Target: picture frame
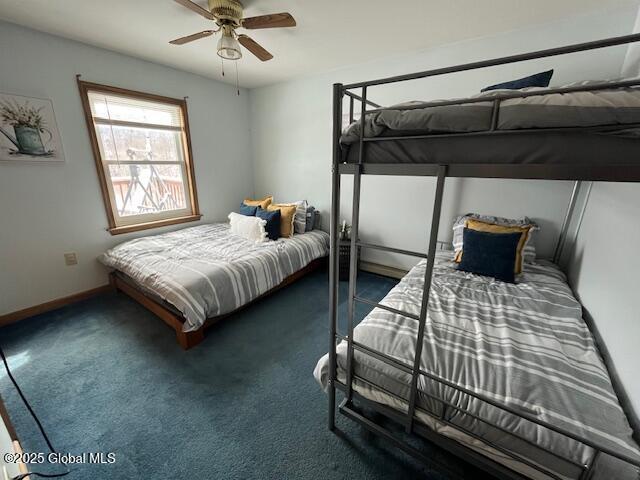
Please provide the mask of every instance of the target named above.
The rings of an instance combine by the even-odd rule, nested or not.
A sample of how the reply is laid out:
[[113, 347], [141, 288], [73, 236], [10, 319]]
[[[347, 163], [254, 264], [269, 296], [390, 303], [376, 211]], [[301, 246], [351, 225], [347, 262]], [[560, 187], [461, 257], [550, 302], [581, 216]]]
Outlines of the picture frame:
[[0, 161], [59, 162], [64, 162], [65, 158], [61, 139], [56, 120], [52, 101], [47, 99], [10, 94], [0, 92]]

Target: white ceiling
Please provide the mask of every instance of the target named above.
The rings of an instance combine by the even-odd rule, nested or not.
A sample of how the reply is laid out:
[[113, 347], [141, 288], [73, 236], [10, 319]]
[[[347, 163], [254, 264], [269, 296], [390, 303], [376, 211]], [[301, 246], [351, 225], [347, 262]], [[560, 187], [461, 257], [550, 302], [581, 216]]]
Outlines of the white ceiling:
[[[294, 28], [252, 31], [244, 31], [276, 56], [272, 61], [262, 63], [247, 52], [239, 64], [241, 85], [250, 88], [394, 55], [423, 50], [435, 46], [553, 21], [571, 15], [638, 4], [636, 0], [386, 0], [245, 0], [245, 17], [287, 11], [296, 18], [298, 26]], [[167, 43], [171, 39], [211, 28], [213, 23], [169, 0], [0, 0], [0, 18], [36, 29], [221, 80], [219, 59], [215, 52], [216, 39], [208, 38], [183, 46], [174, 46]], [[235, 81], [235, 75], [226, 75], [229, 82]], [[206, 0], [194, 0], [205, 7]]]

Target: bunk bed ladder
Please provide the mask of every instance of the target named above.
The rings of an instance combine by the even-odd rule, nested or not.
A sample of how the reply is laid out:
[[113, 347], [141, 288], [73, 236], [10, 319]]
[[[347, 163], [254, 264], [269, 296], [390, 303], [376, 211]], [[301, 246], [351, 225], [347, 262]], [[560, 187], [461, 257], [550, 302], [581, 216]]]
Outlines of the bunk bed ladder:
[[355, 308], [358, 259], [357, 251], [358, 247], [360, 203], [361, 186], [362, 166], [364, 155], [365, 122], [367, 102], [367, 88], [365, 85], [362, 90], [360, 123], [361, 123], [359, 146], [360, 147], [357, 168], [354, 174], [353, 183], [352, 215], [351, 222], [350, 255], [349, 282], [348, 305], [348, 326], [347, 371], [347, 390], [346, 395], [347, 405], [352, 401], [354, 365], [353, 359], [354, 353], [353, 335], [354, 329], [354, 312]]
[[[424, 333], [426, 322], [433, 272], [439, 227], [440, 221], [445, 179], [447, 174], [447, 166], [441, 165], [438, 171], [435, 198], [432, 213], [432, 219], [425, 274], [418, 331], [416, 339], [414, 362], [413, 367], [406, 429], [408, 434], [412, 432], [415, 413], [417, 395], [418, 381], [420, 374], [421, 359]], [[446, 411], [446, 407], [443, 403], [443, 416]]]

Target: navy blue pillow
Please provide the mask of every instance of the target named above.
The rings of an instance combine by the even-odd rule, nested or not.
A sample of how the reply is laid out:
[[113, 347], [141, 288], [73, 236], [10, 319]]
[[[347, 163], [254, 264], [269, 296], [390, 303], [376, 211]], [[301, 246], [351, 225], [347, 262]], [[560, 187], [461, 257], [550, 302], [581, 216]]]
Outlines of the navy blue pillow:
[[277, 240], [280, 236], [281, 211], [279, 210], [268, 211], [258, 207], [257, 208], [255, 216], [262, 219], [266, 220], [267, 222], [265, 229], [267, 233], [269, 239], [273, 240]]
[[504, 282], [515, 283], [515, 265], [517, 248], [523, 233], [518, 232], [512, 233], [495, 233], [476, 231], [464, 227], [463, 234], [463, 242], [464, 246], [462, 260], [456, 269], [481, 275], [493, 277]]
[[539, 73], [526, 77], [490, 86], [483, 89], [480, 91], [482, 92], [499, 89], [512, 89], [512, 90], [530, 87], [548, 87], [554, 72], [554, 69]]
[[241, 203], [239, 211], [240, 214], [247, 216], [255, 216], [258, 207], [256, 206], [249, 206], [243, 203]]

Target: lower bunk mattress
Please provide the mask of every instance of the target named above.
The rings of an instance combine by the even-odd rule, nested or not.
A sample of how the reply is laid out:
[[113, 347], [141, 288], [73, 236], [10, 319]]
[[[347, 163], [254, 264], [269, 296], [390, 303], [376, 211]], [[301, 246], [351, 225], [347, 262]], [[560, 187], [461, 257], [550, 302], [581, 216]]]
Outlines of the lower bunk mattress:
[[231, 233], [227, 223], [216, 223], [197, 226], [163, 234], [135, 239], [124, 243], [107, 251], [99, 258], [102, 263], [122, 273], [139, 288], [167, 302], [176, 308], [185, 319], [183, 330], [187, 332], [199, 329], [208, 318], [226, 314], [240, 308], [281, 283], [285, 278], [302, 269], [316, 259], [329, 255], [329, 235], [325, 232], [316, 230], [275, 241], [256, 243]]
[[[456, 270], [451, 252], [440, 252], [436, 258], [421, 360], [421, 369], [511, 408], [562, 428], [578, 436], [640, 461], [640, 449], [632, 438], [632, 431], [615, 393], [608, 373], [589, 330], [582, 318], [581, 306], [574, 297], [563, 273], [549, 261], [527, 264], [516, 285]], [[581, 479], [582, 466], [590, 464], [596, 453], [592, 448], [458, 391], [421, 376], [418, 383], [417, 419], [428, 427], [469, 447], [525, 476], [536, 479]], [[354, 330], [354, 340], [409, 365], [413, 364], [418, 321], [376, 307]], [[354, 389], [369, 400], [406, 412], [410, 393], [411, 375], [356, 350], [354, 357]], [[422, 261], [393, 288], [381, 304], [419, 316], [426, 263]], [[594, 469], [594, 478], [638, 479], [638, 468], [604, 454], [599, 456]], [[347, 345], [342, 341], [337, 347], [337, 375], [339, 381], [346, 382]], [[328, 354], [319, 360], [313, 374], [325, 389], [328, 379]], [[494, 424], [489, 425], [450, 407], [443, 413], [443, 404], [435, 399], [441, 399]], [[547, 473], [539, 472], [527, 463], [543, 467]], [[513, 459], [505, 450], [526, 460]], [[438, 420], [444, 414], [448, 425]]]

